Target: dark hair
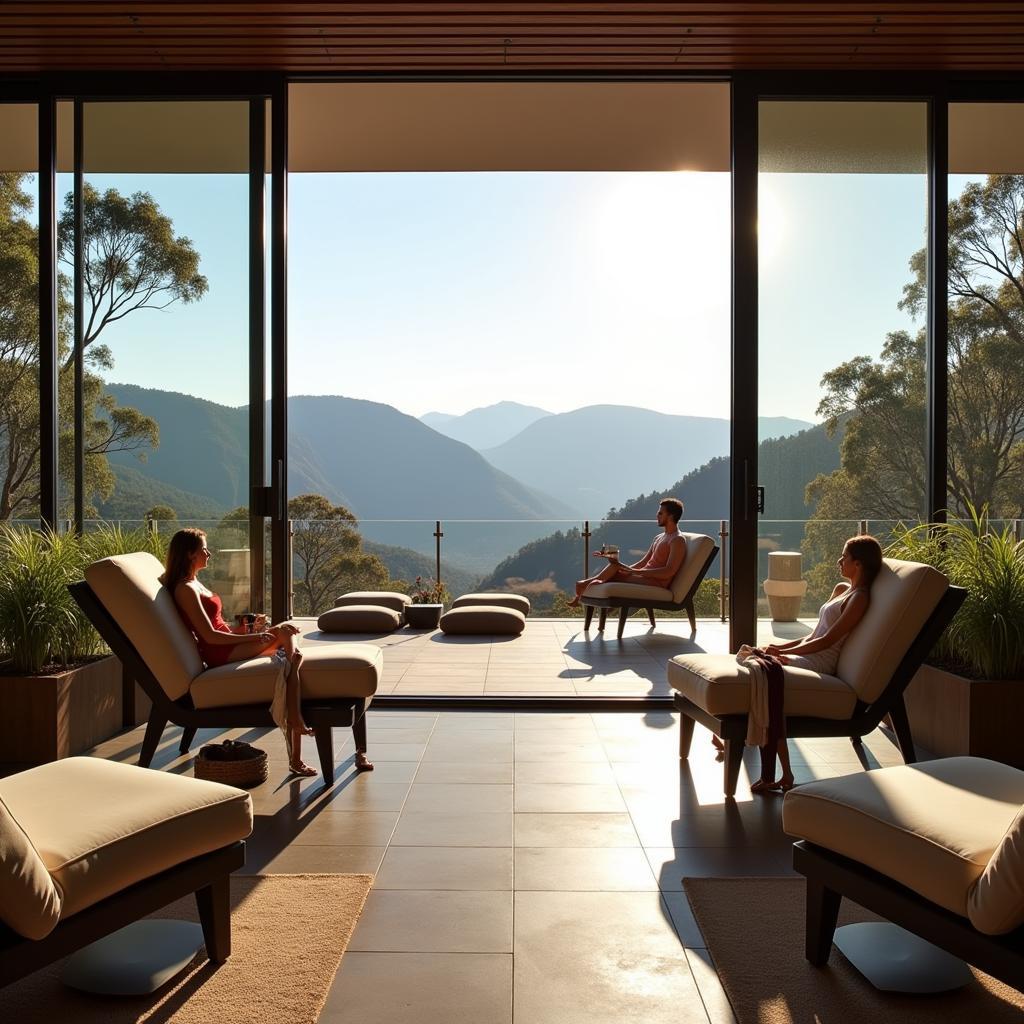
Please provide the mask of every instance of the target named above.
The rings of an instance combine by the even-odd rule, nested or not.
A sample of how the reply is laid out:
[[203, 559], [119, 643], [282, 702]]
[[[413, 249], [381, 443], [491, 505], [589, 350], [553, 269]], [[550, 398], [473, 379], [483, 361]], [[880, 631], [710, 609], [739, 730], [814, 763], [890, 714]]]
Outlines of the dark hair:
[[674, 522], [678, 523], [682, 516], [684, 511], [684, 507], [683, 503], [680, 499], [672, 497], [666, 497], [661, 500], [658, 507], [663, 509], [672, 517]]
[[870, 588], [882, 567], [883, 554], [880, 544], [874, 536], [864, 534], [850, 538], [845, 544], [851, 558], [860, 563], [867, 586]]
[[173, 593], [177, 585], [190, 575], [192, 558], [206, 544], [206, 534], [201, 530], [194, 528], [184, 528], [177, 531], [172, 537], [168, 547], [165, 571], [161, 579], [162, 583]]

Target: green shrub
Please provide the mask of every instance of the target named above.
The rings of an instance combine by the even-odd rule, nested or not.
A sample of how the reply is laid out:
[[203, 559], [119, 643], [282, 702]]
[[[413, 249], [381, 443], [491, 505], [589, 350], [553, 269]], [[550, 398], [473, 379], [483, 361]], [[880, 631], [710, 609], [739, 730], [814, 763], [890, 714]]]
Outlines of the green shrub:
[[993, 679], [1024, 679], [1024, 544], [1016, 542], [1009, 526], [1000, 531], [990, 530], [986, 509], [979, 514], [971, 508], [971, 523], [927, 524], [897, 528], [895, 541], [885, 550], [888, 556], [931, 564], [942, 571], [954, 585], [964, 587], [969, 594], [933, 654], [937, 659], [950, 662], [972, 676]]

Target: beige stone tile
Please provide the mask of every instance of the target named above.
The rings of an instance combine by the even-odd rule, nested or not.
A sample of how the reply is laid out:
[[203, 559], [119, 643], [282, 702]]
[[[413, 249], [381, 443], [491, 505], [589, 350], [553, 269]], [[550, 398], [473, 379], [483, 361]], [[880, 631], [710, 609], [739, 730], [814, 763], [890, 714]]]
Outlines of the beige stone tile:
[[432, 737], [423, 755], [423, 763], [436, 761], [450, 763], [479, 763], [514, 762], [512, 739], [503, 733], [494, 735], [484, 734], [479, 737], [468, 736], [463, 738], [448, 735]]
[[515, 811], [520, 812], [593, 812], [602, 813], [627, 811], [617, 785], [542, 783], [523, 783], [516, 786], [515, 797]]
[[287, 843], [304, 845], [387, 846], [399, 818], [398, 812], [354, 810], [309, 814], [298, 820], [279, 820], [276, 815], [273, 820], [260, 823], [254, 831], [254, 840], [278, 844], [282, 847]]
[[372, 773], [354, 773], [345, 780], [347, 784], [337, 784], [316, 803], [320, 809], [334, 811], [401, 811], [410, 790], [410, 783], [388, 783], [371, 778], [376, 774], [376, 770]]
[[515, 750], [515, 758], [516, 762], [539, 761], [548, 762], [562, 760], [578, 762], [607, 762], [608, 759], [601, 744], [595, 741], [590, 743], [578, 742], [538, 743], [517, 735]]
[[515, 847], [635, 847], [641, 845], [629, 815], [616, 813], [520, 813], [515, 815]]
[[392, 839], [396, 845], [409, 846], [420, 846], [507, 847], [513, 844], [513, 815], [509, 813], [466, 811], [453, 810], [422, 813], [404, 812]]
[[508, 954], [363, 953], [350, 950], [345, 954], [318, 1024], [484, 1024], [512, 1024], [512, 956]]
[[515, 725], [517, 732], [527, 730], [560, 728], [564, 726], [579, 728], [592, 725], [592, 719], [590, 713], [558, 712], [520, 712], [515, 714]]
[[533, 1024], [616, 1024], [629, 1019], [651, 1024], [707, 1024], [700, 996], [666, 909], [656, 893], [587, 893], [517, 892], [515, 898], [515, 954], [513, 992], [516, 1017]]
[[511, 762], [481, 763], [477, 762], [453, 763], [431, 761], [420, 763], [416, 778], [416, 783], [439, 784], [510, 785], [514, 780], [513, 771], [514, 767]]
[[461, 784], [433, 784], [417, 781], [411, 788], [405, 810], [414, 813], [428, 813], [447, 810], [506, 812], [513, 810], [513, 785]]
[[515, 886], [517, 891], [543, 890], [548, 891], [657, 891], [658, 887], [644, 852], [638, 848], [558, 848], [520, 847], [515, 850]]
[[[379, 739], [373, 743], [371, 747], [368, 743], [368, 754], [374, 762], [381, 761], [420, 761], [426, 746], [426, 743], [391, 743]], [[350, 751], [348, 756], [351, 756], [351, 744]]]
[[385, 852], [385, 847], [357, 846], [324, 846], [290, 845], [264, 862], [257, 863], [253, 857], [247, 857], [247, 864], [237, 873], [241, 874], [358, 873], [374, 874], [378, 871]]
[[767, 847], [759, 846], [720, 848], [705, 847], [675, 848], [644, 848], [662, 891], [682, 891], [683, 877], [756, 876], [793, 875], [791, 846]]
[[392, 845], [388, 850], [374, 882], [374, 889], [402, 889], [425, 890], [508, 891], [513, 888], [513, 861], [511, 848], [418, 847], [403, 847]]
[[548, 762], [520, 761], [515, 764], [515, 785], [535, 783], [553, 783], [603, 785], [611, 785], [617, 781], [611, 765], [606, 762], [582, 762], [560, 761]]
[[705, 947], [705, 940], [693, 914], [684, 892], [666, 892], [662, 891], [662, 901], [667, 908], [678, 936], [682, 945], [688, 947]]
[[370, 894], [349, 946], [351, 951], [505, 953], [512, 953], [512, 892], [388, 890], [373, 889]]
[[701, 995], [710, 1024], [736, 1024], [736, 1019], [712, 959], [708, 950], [703, 948], [687, 948], [684, 953]]

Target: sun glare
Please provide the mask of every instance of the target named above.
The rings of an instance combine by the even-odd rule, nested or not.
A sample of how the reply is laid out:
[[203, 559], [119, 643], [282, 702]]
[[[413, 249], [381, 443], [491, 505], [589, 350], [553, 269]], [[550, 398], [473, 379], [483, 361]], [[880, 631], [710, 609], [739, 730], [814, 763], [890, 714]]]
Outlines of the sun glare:
[[769, 266], [777, 261], [786, 244], [786, 217], [783, 204], [778, 194], [767, 180], [765, 176], [761, 174], [758, 185], [758, 258], [761, 265]]

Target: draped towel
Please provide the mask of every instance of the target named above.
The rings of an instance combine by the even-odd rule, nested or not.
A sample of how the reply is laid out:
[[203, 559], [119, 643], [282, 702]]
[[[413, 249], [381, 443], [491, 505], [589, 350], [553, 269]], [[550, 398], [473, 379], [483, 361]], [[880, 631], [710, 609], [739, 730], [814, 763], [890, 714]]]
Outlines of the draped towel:
[[769, 743], [785, 737], [784, 694], [784, 670], [781, 662], [757, 648], [744, 644], [739, 649], [736, 655], [737, 662], [748, 670], [751, 682], [751, 693], [745, 745], [762, 747]]
[[295, 757], [299, 752], [292, 750], [292, 733], [287, 696], [287, 680], [291, 667], [291, 663], [287, 655], [283, 650], [279, 649], [272, 655], [279, 666], [279, 670], [275, 684], [270, 711], [273, 720], [283, 733], [290, 763], [294, 763]]

